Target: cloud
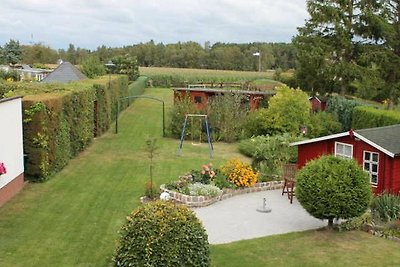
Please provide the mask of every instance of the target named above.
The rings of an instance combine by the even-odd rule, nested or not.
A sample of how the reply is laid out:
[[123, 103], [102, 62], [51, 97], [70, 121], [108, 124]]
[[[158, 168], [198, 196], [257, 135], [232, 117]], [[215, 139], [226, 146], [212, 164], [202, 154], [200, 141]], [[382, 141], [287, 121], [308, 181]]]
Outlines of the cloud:
[[0, 21], [2, 26], [0, 30], [0, 38], [5, 44], [10, 38], [19, 40], [21, 43], [42, 42], [54, 48], [66, 48], [70, 42], [76, 46], [93, 49], [100, 45], [113, 46], [123, 46], [151, 40], [156, 42], [173, 43], [180, 41], [195, 41], [201, 43], [206, 41], [217, 42], [234, 42], [243, 43], [259, 41], [272, 42], [288, 42], [296, 32], [296, 28], [302, 25], [307, 17], [306, 6], [306, 1], [292, 0], [281, 1], [271, 0], [254, 0], [250, 1], [242, 0], [160, 0], [96, 0], [90, 1], [68, 0], [61, 1], [39, 0], [2, 0], [2, 8], [0, 12]]

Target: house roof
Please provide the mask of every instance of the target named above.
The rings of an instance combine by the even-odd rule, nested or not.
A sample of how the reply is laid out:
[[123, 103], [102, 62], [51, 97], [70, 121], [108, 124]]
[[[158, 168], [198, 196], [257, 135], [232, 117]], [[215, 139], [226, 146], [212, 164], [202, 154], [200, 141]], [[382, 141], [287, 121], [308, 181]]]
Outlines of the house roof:
[[350, 130], [350, 131], [312, 139], [292, 143], [289, 145], [294, 146], [312, 143], [327, 140], [333, 139], [345, 136], [353, 135], [368, 144], [372, 146], [386, 154], [392, 157], [400, 156], [400, 124], [396, 124], [396, 125], [374, 128], [356, 130], [354, 131]]
[[63, 83], [67, 83], [72, 81], [76, 81], [88, 78], [83, 74], [74, 66], [69, 62], [63, 62], [52, 72], [44, 78], [41, 82], [48, 83], [58, 82]]
[[310, 96], [308, 99], [310, 100], [315, 99], [319, 102], [321, 103], [323, 102], [327, 102], [327, 97], [325, 96]]
[[220, 89], [200, 88], [175, 88], [172, 90], [179, 91], [184, 91], [199, 92], [222, 93], [236, 93], [252, 95], [274, 95], [276, 92], [272, 90], [266, 91], [259, 91], [239, 90]]

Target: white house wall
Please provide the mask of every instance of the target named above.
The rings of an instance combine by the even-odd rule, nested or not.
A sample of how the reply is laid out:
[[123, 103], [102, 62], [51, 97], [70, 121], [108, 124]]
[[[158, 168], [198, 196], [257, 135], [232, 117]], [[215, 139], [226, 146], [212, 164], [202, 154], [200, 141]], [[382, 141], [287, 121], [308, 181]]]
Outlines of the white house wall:
[[3, 162], [7, 170], [6, 174], [0, 176], [0, 189], [4, 187], [14, 179], [24, 172], [23, 151], [23, 140], [22, 117], [22, 99], [18, 97], [18, 98], [0, 100], [0, 162]]

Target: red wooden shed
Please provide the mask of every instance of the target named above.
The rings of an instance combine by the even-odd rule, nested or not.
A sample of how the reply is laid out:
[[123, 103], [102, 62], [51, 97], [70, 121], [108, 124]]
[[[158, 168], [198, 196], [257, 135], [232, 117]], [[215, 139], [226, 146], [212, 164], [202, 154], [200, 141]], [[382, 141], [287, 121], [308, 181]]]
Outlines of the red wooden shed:
[[312, 111], [315, 112], [324, 111], [326, 109], [327, 103], [326, 99], [323, 97], [312, 96], [308, 98], [310, 102], [312, 107]]
[[309, 161], [317, 158], [325, 154], [329, 154], [350, 159], [354, 158], [363, 168], [369, 175], [371, 185], [375, 194], [385, 192], [396, 193], [400, 193], [400, 124], [390, 126], [350, 131], [298, 142], [292, 143], [291, 146], [298, 146], [298, 167], [301, 168]]
[[195, 104], [200, 110], [206, 107], [210, 99], [216, 95], [229, 93], [236, 94], [240, 94], [247, 95], [249, 99], [250, 105], [250, 109], [253, 110], [257, 109], [259, 107], [261, 100], [262, 100], [275, 94], [275, 91], [272, 90], [268, 91], [256, 91], [238, 90], [220, 89], [198, 88], [174, 88], [174, 100], [179, 101], [188, 95], [191, 102]]

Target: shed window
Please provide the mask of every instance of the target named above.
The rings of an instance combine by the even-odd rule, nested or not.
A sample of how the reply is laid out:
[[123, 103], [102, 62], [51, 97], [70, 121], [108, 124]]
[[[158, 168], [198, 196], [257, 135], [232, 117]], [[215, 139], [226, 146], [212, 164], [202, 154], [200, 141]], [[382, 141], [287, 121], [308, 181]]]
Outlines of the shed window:
[[353, 155], [353, 147], [352, 145], [338, 142], [335, 142], [335, 156], [338, 157], [346, 158], [348, 159], [352, 159]]
[[365, 171], [369, 174], [371, 184], [376, 185], [378, 184], [378, 172], [379, 158], [379, 154], [374, 152], [364, 151], [363, 163], [363, 167]]
[[198, 103], [198, 104], [202, 103], [202, 97], [200, 96], [194, 96], [194, 103]]

